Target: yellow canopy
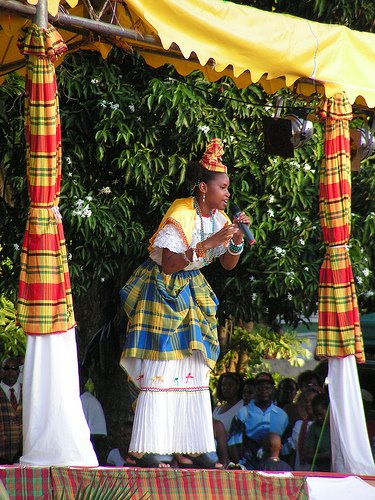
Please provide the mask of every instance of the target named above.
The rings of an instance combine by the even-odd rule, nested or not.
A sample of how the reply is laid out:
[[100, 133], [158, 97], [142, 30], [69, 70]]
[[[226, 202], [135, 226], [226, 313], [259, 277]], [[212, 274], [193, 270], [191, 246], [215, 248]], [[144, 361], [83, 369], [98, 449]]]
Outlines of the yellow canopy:
[[[105, 42], [139, 51], [149, 65], [156, 67], [168, 63], [173, 64], [179, 73], [185, 75], [199, 68], [209, 80], [216, 80], [225, 75], [230, 75], [239, 87], [244, 87], [253, 82], [260, 82], [267, 92], [272, 93], [285, 86], [294, 88], [296, 92], [308, 95], [317, 91], [329, 97], [339, 92], [345, 91], [351, 103], [355, 102], [366, 105], [371, 108], [375, 106], [375, 34], [351, 30], [343, 26], [318, 23], [288, 15], [269, 12], [220, 0], [129, 0], [113, 4], [115, 10], [100, 17], [96, 25], [111, 26], [115, 24], [135, 33], [137, 39], [107, 34]], [[93, 27], [90, 38], [80, 33], [74, 37], [76, 50], [80, 45], [89, 49], [98, 48], [104, 56], [109, 50], [100, 45], [93, 46], [95, 27]], [[95, 12], [83, 10], [81, 0], [68, 0], [70, 8], [78, 2], [79, 11], [70, 9], [70, 13], [79, 17], [95, 19]], [[55, 15], [58, 9], [59, 0], [48, 0], [49, 12]], [[74, 20], [69, 28], [60, 20], [60, 11], [53, 24], [63, 24], [65, 29], [74, 30]], [[0, 22], [4, 31], [9, 24], [9, 16], [0, 16]], [[0, 33], [0, 56], [5, 46]], [[27, 0], [35, 4], [37, 0]], [[0, 6], [5, 2], [0, 0]]]

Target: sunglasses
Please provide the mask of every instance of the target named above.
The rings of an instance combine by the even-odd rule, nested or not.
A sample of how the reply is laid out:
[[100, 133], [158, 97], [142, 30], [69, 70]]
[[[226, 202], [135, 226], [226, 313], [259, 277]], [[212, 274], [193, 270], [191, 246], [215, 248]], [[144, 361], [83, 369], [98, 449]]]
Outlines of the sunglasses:
[[18, 366], [3, 366], [2, 369], [6, 371], [12, 370], [16, 371], [20, 369], [19, 368]]

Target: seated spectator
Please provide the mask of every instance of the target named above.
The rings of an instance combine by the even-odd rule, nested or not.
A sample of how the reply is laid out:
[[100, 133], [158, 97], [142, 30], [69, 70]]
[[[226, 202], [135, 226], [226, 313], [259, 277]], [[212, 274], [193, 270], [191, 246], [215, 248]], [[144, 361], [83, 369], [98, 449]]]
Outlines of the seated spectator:
[[264, 437], [263, 444], [263, 457], [262, 457], [260, 469], [266, 471], [291, 471], [292, 469], [290, 465], [286, 462], [280, 459], [280, 453], [282, 446], [281, 438], [277, 433], [271, 432]]
[[291, 378], [285, 378], [279, 383], [276, 395], [276, 403], [280, 408], [284, 408], [288, 404], [293, 403], [298, 391], [298, 386], [295, 380]]
[[120, 467], [132, 466], [136, 466], [136, 461], [129, 453], [129, 448], [132, 430], [133, 425], [132, 422], [126, 422], [121, 426], [119, 438], [119, 444], [118, 448], [111, 449], [108, 455], [107, 460], [107, 464]]
[[321, 393], [320, 389], [316, 387], [308, 387], [298, 396], [299, 403], [306, 413], [307, 417], [303, 420], [297, 420], [293, 428], [291, 435], [284, 444], [282, 450], [282, 456], [288, 456], [288, 460], [295, 471], [306, 470], [310, 470], [310, 465], [306, 460], [304, 451], [306, 435], [309, 428], [313, 421], [312, 401], [316, 395]]
[[302, 391], [308, 387], [313, 386], [317, 387], [322, 388], [322, 384], [319, 376], [318, 373], [312, 370], [306, 370], [299, 375], [297, 381], [300, 391]]
[[18, 381], [22, 386], [23, 382], [23, 372], [24, 368], [25, 356], [20, 354], [14, 358], [17, 362], [19, 368], [19, 372]]
[[255, 378], [255, 398], [247, 406], [243, 406], [234, 418], [231, 426], [228, 443], [230, 459], [236, 464], [244, 465], [247, 469], [251, 470], [259, 467], [259, 461], [257, 457], [257, 453], [261, 447], [263, 439], [268, 432], [275, 432], [282, 437], [288, 425], [288, 418], [285, 412], [273, 403], [274, 391], [274, 381], [271, 374], [267, 373], [260, 373]]
[[85, 387], [87, 380], [87, 376], [81, 366], [80, 368], [80, 397], [84, 414], [90, 431], [90, 438], [92, 443], [100, 465], [105, 465], [106, 456], [105, 449], [107, 433], [106, 421], [103, 409], [101, 404], [95, 396], [85, 389]]
[[10, 357], [5, 359], [2, 363], [0, 371], [0, 464], [12, 464], [18, 462], [22, 452], [22, 387], [18, 380], [19, 374], [19, 366], [16, 357]]
[[[287, 435], [290, 435], [294, 426], [295, 422], [298, 420], [303, 420], [307, 418], [304, 408], [297, 399], [298, 401], [286, 404], [283, 408], [287, 414], [289, 419], [289, 427], [287, 431]], [[306, 388], [311, 386], [321, 388], [321, 383], [317, 373], [311, 370], [306, 370], [299, 375], [297, 382], [299, 389], [301, 394]]]
[[221, 375], [217, 383], [216, 392], [217, 397], [221, 404], [215, 407], [213, 411], [213, 417], [214, 419], [222, 422], [227, 433], [229, 432], [230, 426], [233, 418], [237, 413], [239, 409], [243, 406], [242, 394], [243, 386], [243, 378], [240, 374], [233, 372], [226, 372]]
[[225, 467], [227, 467], [229, 460], [227, 441], [228, 436], [223, 423], [220, 421], [213, 419], [214, 433], [214, 437], [215, 439], [217, 456], [220, 464], [221, 464]]
[[330, 434], [329, 411], [329, 402], [328, 397], [324, 394], [317, 394], [312, 401], [312, 409], [314, 417], [314, 420], [307, 432], [304, 451], [307, 462], [312, 464], [310, 470], [317, 471], [330, 472], [331, 468], [331, 447]]
[[246, 405], [253, 399], [254, 399], [255, 393], [255, 386], [254, 379], [251, 378], [246, 380], [245, 379], [242, 394], [243, 404]]
[[328, 359], [323, 359], [319, 361], [319, 362], [315, 367], [313, 371], [317, 376], [323, 389], [328, 375]]

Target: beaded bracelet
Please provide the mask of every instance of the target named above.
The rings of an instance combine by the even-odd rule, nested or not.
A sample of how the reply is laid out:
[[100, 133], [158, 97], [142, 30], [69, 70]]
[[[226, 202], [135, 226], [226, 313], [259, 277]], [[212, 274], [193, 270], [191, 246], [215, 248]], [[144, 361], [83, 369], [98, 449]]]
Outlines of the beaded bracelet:
[[244, 248], [244, 240], [240, 245], [236, 245], [231, 238], [229, 245], [228, 252], [232, 255], [236, 255], [242, 253], [242, 252]]
[[202, 242], [198, 242], [196, 245], [195, 252], [198, 258], [202, 258], [204, 257], [206, 252], [204, 251], [203, 247]]
[[242, 249], [238, 252], [233, 252], [228, 248], [227, 252], [231, 255], [235, 256], [239, 256], [243, 251], [243, 249]]

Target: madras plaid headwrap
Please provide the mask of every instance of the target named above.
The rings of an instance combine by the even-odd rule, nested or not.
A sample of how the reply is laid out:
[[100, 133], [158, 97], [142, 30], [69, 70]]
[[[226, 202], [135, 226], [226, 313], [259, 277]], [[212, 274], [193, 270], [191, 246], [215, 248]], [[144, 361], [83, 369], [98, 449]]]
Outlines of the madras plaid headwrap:
[[207, 146], [202, 158], [200, 162], [203, 167], [207, 169], [212, 171], [226, 173], [228, 168], [222, 163], [222, 157], [224, 153], [224, 149], [222, 141], [218, 138], [213, 138]]
[[324, 240], [327, 246], [327, 251], [320, 272], [317, 345], [315, 353], [319, 356], [341, 357], [354, 354], [359, 362], [364, 362], [363, 342], [360, 327], [357, 300], [351, 264], [347, 247], [350, 231], [351, 201], [351, 171], [349, 121], [352, 117], [352, 111], [350, 103], [344, 94], [338, 94], [329, 99], [325, 99], [321, 115], [326, 119], [325, 128], [325, 155], [320, 172], [320, 217]]
[[169, 275], [161, 272], [158, 265], [149, 259], [136, 270], [120, 293], [124, 309], [129, 319], [129, 327], [124, 349], [123, 357], [133, 357], [152, 360], [165, 360], [180, 359], [191, 354], [192, 350], [198, 349], [202, 352], [209, 367], [213, 368], [219, 354], [219, 344], [217, 336], [217, 326], [216, 313], [218, 302], [216, 296], [200, 271], [182, 271]]
[[60, 36], [54, 28], [44, 30], [35, 25], [26, 28], [24, 37], [19, 40], [19, 49], [26, 58], [26, 74], [25, 123], [27, 176], [30, 207], [21, 254], [21, 265], [17, 311], [19, 322], [27, 334], [47, 334], [65, 332], [75, 325], [64, 233], [61, 218], [57, 208], [60, 194], [61, 170], [61, 135], [57, 87], [53, 60], [67, 49]]

